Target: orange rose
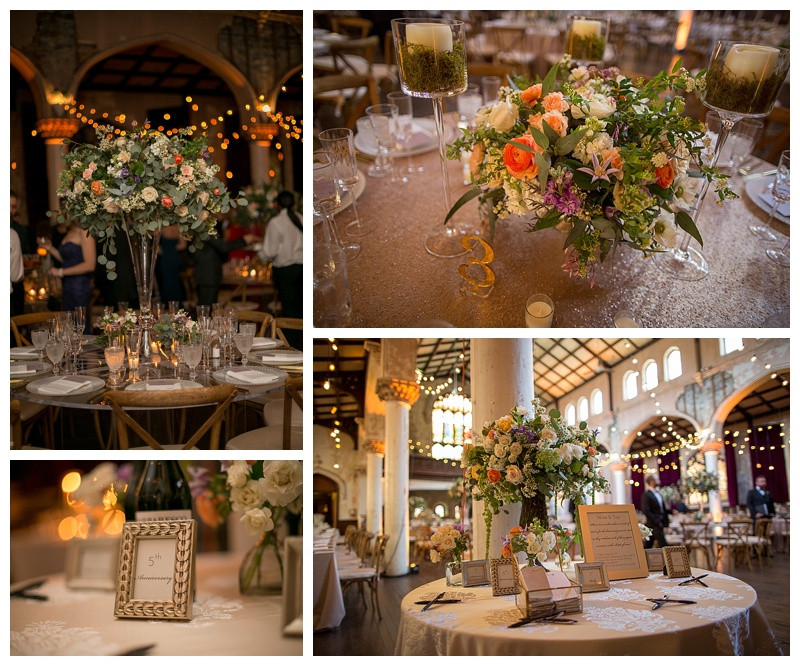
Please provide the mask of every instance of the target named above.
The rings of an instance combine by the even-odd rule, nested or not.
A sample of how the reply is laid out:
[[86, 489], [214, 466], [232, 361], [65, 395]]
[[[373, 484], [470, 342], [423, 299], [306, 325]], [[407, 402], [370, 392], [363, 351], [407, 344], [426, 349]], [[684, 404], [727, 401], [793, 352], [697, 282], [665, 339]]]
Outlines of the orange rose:
[[165, 196], [161, 198], [161, 202], [163, 206], [168, 208], [173, 206], [173, 201], [171, 197]]
[[502, 547], [501, 554], [503, 558], [507, 559], [511, 559], [513, 553], [512, 549], [510, 545], [503, 545]]
[[494, 469], [489, 469], [487, 473], [488, 478], [491, 483], [497, 483], [501, 478], [500, 472]]
[[[612, 167], [621, 170], [624, 164], [625, 164], [625, 160], [621, 156], [617, 147], [612, 148], [604, 150], [601, 153], [603, 159], [601, 160], [603, 161], [607, 160], [610, 155], [612, 158], [610, 165]], [[615, 174], [618, 178], [622, 178], [622, 174]]]
[[555, 110], [546, 112], [542, 117], [542, 121], [547, 123], [559, 136], [566, 136], [568, 128], [568, 118], [558, 111]]
[[536, 84], [528, 88], [520, 93], [521, 100], [527, 104], [528, 104], [540, 98], [542, 93], [542, 83]]
[[96, 180], [91, 183], [91, 190], [94, 195], [100, 196], [103, 192], [103, 184], [99, 181]]
[[520, 526], [516, 526], [510, 530], [509, 533], [510, 536], [513, 536], [523, 531], [523, 528]]
[[535, 162], [534, 158], [534, 154], [514, 145], [514, 143], [527, 145], [538, 152], [541, 152], [541, 148], [536, 144], [532, 136], [526, 134], [513, 139], [513, 143], [506, 144], [503, 154], [503, 160], [506, 167], [511, 175], [524, 180], [533, 180], [538, 174], [538, 166]]
[[180, 165], [183, 161], [183, 157], [179, 154], [174, 157], [174, 162], [176, 166]]
[[545, 111], [551, 111], [566, 112], [570, 106], [564, 99], [563, 94], [559, 92], [553, 92], [543, 98], [542, 103]]
[[224, 523], [224, 521], [219, 514], [218, 509], [218, 503], [213, 495], [207, 490], [206, 493], [196, 498], [196, 506], [197, 512], [202, 522], [211, 527], [216, 527]]
[[655, 172], [657, 178], [656, 183], [664, 188], [668, 188], [673, 182], [675, 175], [674, 166], [669, 162], [663, 166], [656, 169]]
[[219, 195], [220, 193], [220, 189], [218, 188], [214, 188], [214, 193], [215, 195]]
[[594, 447], [590, 446], [589, 445], [588, 450], [589, 455], [593, 455], [592, 456], [596, 454], [596, 451]]

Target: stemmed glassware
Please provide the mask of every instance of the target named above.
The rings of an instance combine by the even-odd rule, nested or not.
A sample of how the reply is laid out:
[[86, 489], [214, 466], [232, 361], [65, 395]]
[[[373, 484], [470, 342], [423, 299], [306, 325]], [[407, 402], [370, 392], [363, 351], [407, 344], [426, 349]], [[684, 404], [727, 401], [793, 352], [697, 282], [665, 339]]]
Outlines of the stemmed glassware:
[[398, 110], [398, 141], [401, 148], [407, 152], [407, 163], [405, 169], [403, 170], [407, 177], [424, 171], [424, 166], [414, 164], [413, 158], [409, 153], [412, 148], [409, 144], [414, 135], [413, 111], [412, 98], [401, 91], [392, 91], [387, 94], [388, 103], [397, 106]]
[[393, 104], [379, 104], [367, 107], [365, 111], [370, 121], [375, 138], [378, 145], [378, 149], [384, 156], [389, 166], [388, 170], [390, 178], [390, 182], [395, 183], [399, 180], [404, 183], [408, 181], [403, 175], [398, 179], [394, 159], [394, 153], [396, 149], [398, 140], [398, 107]]
[[347, 275], [347, 263], [344, 252], [337, 239], [333, 220], [331, 215], [323, 209], [314, 207], [313, 216], [314, 249], [313, 258], [313, 321], [315, 326], [322, 327], [347, 326], [351, 318], [351, 310], [349, 286]]
[[[432, 99], [439, 151], [445, 217], [450, 213], [451, 207], [447, 165], [443, 99], [463, 92], [467, 86], [465, 24], [461, 21], [449, 19], [393, 19], [391, 23], [402, 89], [407, 95]], [[426, 236], [425, 247], [430, 254], [443, 258], [460, 256], [468, 251], [461, 243], [462, 237], [473, 231], [452, 217], [445, 224], [437, 224]]]
[[125, 333], [125, 344], [128, 363], [129, 372], [133, 381], [138, 381], [138, 371], [140, 355], [140, 351], [142, 340], [142, 329], [138, 327], [134, 327]]
[[73, 320], [76, 328], [82, 335], [85, 331], [86, 317], [86, 306], [76, 306], [73, 311]]
[[356, 195], [353, 189], [360, 177], [355, 154], [353, 131], [348, 128], [334, 128], [322, 131], [318, 136], [323, 149], [330, 154], [333, 162], [333, 173], [343, 188], [349, 192], [352, 200], [352, 206], [355, 217], [345, 228], [346, 233], [354, 237], [364, 236], [372, 232], [375, 227], [363, 223], [359, 215], [356, 203]]
[[777, 236], [773, 233], [770, 227], [780, 205], [789, 200], [790, 188], [790, 150], [782, 151], [779, 161], [774, 180], [770, 191], [773, 198], [773, 203], [768, 220], [765, 224], [758, 224], [750, 225], [749, 229], [755, 236], [764, 241], [773, 241], [777, 240]]
[[40, 328], [32, 331], [31, 336], [31, 340], [38, 353], [40, 362], [43, 362], [44, 358], [44, 351], [49, 339], [49, 331], [45, 328]]
[[65, 334], [64, 339], [67, 350], [72, 357], [72, 372], [76, 374], [78, 373], [77, 361], [81, 350], [82, 345], [83, 329], [77, 326], [65, 328]]
[[46, 345], [45, 350], [48, 358], [53, 365], [53, 375], [59, 375], [59, 366], [65, 352], [65, 346], [63, 340], [56, 334], [52, 334]]
[[603, 60], [609, 29], [609, 19], [605, 18], [580, 16], [570, 16], [565, 43], [565, 53], [570, 55], [571, 59], [581, 66], [587, 66], [591, 64], [599, 65]]
[[[313, 152], [313, 205], [315, 210], [332, 218], [337, 210], [341, 204], [341, 190], [338, 178], [336, 176], [334, 158], [330, 152], [321, 150]], [[331, 225], [335, 241], [344, 251], [347, 260], [354, 259], [360, 252], [362, 248], [359, 242], [351, 241], [343, 242], [336, 231], [335, 222], [331, 219]]]
[[240, 352], [242, 359], [242, 366], [248, 366], [248, 359], [247, 357], [253, 344], [253, 332], [248, 329], [240, 327], [239, 332], [234, 333], [233, 337], [236, 348]]
[[[713, 150], [710, 167], [716, 166], [729, 135], [737, 122], [744, 118], [755, 118], [767, 116], [772, 109], [789, 69], [789, 49], [719, 40], [712, 53], [704, 85], [699, 91], [702, 103], [720, 115], [720, 131]], [[681, 245], [656, 257], [658, 267], [673, 278], [685, 281], [696, 281], [704, 278], [709, 270], [707, 261], [699, 250], [689, 247], [691, 236], [685, 232]], [[696, 225], [709, 186], [709, 182], [703, 179], [691, 215]]]
[[125, 343], [123, 333], [119, 327], [112, 327], [108, 332], [108, 345], [104, 351], [104, 355], [109, 371], [109, 377], [107, 385], [113, 388], [120, 386], [122, 382], [119, 373], [125, 361]]
[[202, 359], [201, 363], [205, 371], [208, 371], [210, 366], [209, 358], [211, 345], [213, 338], [213, 319], [207, 315], [198, 315], [198, 324], [201, 336], [202, 354]]
[[193, 381], [196, 376], [196, 369], [201, 359], [203, 351], [203, 332], [199, 327], [186, 330], [184, 340], [180, 347], [180, 353], [183, 361], [190, 369], [189, 379]]

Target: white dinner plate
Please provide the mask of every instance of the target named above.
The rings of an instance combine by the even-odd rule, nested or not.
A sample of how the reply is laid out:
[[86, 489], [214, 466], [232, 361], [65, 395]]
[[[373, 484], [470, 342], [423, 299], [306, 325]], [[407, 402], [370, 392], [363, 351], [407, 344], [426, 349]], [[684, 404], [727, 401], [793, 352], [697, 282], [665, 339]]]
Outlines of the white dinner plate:
[[16, 362], [12, 361], [11, 366], [12, 371], [15, 367], [25, 366], [28, 371], [33, 370], [33, 372], [29, 372], [17, 374], [10, 372], [10, 378], [12, 381], [19, 380], [25, 380], [30, 379], [44, 375], [48, 373], [52, 373], [52, 364], [45, 361], [31, 360], [27, 360]]
[[39, 359], [39, 355], [35, 347], [19, 347], [10, 349], [10, 358], [14, 360], [28, 360], [35, 361]]
[[254, 337], [253, 344], [250, 350], [263, 350], [274, 349], [283, 345], [282, 341], [274, 338]]
[[[425, 141], [407, 151], [399, 151], [395, 152], [395, 157], [407, 157], [425, 153], [437, 148], [438, 144], [434, 120], [427, 118], [415, 118], [413, 122], [414, 132], [425, 136]], [[373, 134], [358, 132], [354, 138], [354, 145], [357, 150], [373, 158], [379, 150]], [[445, 124], [445, 140], [449, 145], [457, 136], [457, 128], [449, 124]]]
[[177, 380], [173, 379], [171, 380], [165, 380], [139, 381], [129, 384], [124, 390], [137, 391], [144, 391], [151, 390], [150, 384], [154, 381], [168, 381], [172, 382], [179, 381], [179, 386], [173, 389], [160, 389], [163, 390], [178, 390], [198, 388], [202, 388], [204, 386], [198, 382], [182, 379]]
[[[102, 378], [85, 375], [58, 375], [34, 380], [26, 386], [27, 390], [32, 393], [49, 397], [70, 396], [91, 393], [103, 388], [105, 386], [105, 382]], [[66, 377], [69, 377], [89, 382], [89, 384], [76, 390], [59, 394], [48, 393], [44, 393], [39, 389]]]
[[[769, 197], [770, 203], [761, 196], [766, 191], [771, 190], [770, 186], [774, 183], [775, 175], [771, 176], [764, 176], [757, 178], [750, 179], [746, 181], [745, 190], [752, 202], [769, 214], [772, 208], [772, 198]], [[790, 223], [789, 217], [776, 212], [775, 218], [786, 224]]]
[[299, 350], [285, 350], [264, 351], [256, 352], [251, 352], [247, 357], [252, 361], [261, 364], [273, 366], [276, 365], [284, 366], [301, 365], [303, 360], [303, 353]]
[[[258, 367], [249, 366], [249, 369], [263, 375], [263, 381], [256, 384], [239, 380], [233, 376], [229, 376], [228, 372], [231, 368], [231, 365], [217, 370], [213, 374], [213, 378], [219, 382], [225, 384], [232, 384], [239, 387], [247, 388], [268, 385], [279, 381], [283, 381], [288, 378], [288, 374], [281, 370], [275, 368], [258, 366]], [[243, 366], [235, 366], [237, 369]]]

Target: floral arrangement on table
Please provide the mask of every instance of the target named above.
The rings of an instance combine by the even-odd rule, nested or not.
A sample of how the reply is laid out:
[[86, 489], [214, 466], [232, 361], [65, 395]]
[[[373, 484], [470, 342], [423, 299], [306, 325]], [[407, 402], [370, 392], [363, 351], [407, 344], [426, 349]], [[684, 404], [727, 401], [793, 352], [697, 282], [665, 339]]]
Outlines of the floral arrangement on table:
[[183, 309], [179, 309], [174, 315], [162, 315], [161, 319], [153, 325], [153, 328], [155, 340], [163, 345], [168, 345], [177, 340], [181, 342], [192, 342], [199, 341], [201, 333], [199, 323], [191, 319], [188, 314]]
[[[302, 510], [302, 463], [298, 461], [238, 461], [221, 461], [219, 474], [211, 474], [207, 468], [195, 465], [188, 466], [191, 491], [200, 520], [211, 527], [221, 526], [232, 512], [241, 513], [240, 519], [249, 535], [260, 537], [259, 542], [246, 556], [240, 571], [240, 587], [243, 593], [252, 587], [267, 586], [263, 579], [276, 573], [269, 571], [265, 554], [270, 551], [277, 562], [279, 578], [282, 579], [282, 556], [276, 526], [293, 515], [298, 516]], [[280, 579], [272, 590], [280, 593]]]
[[464, 495], [464, 491], [465, 487], [463, 478], [458, 478], [448, 490], [448, 496], [452, 498], [460, 498]]
[[699, 469], [694, 471], [686, 477], [684, 484], [686, 492], [693, 493], [698, 493], [704, 495], [711, 491], [715, 491], [719, 489], [719, 479], [716, 474], [710, 473], [703, 469]]
[[532, 413], [517, 406], [508, 414], [485, 425], [475, 443], [464, 447], [461, 466], [465, 469], [465, 482], [471, 489], [475, 498], [484, 501], [487, 530], [486, 550], [488, 554], [491, 529], [491, 518], [506, 504], [522, 502], [521, 525], [532, 525], [536, 519], [542, 526], [548, 523], [547, 500], [559, 491], [579, 504], [586, 493], [608, 492], [610, 486], [598, 469], [596, 433], [588, 429], [585, 421], [573, 427], [568, 425], [557, 409], [548, 411], [534, 398]]
[[105, 312], [102, 317], [95, 322], [95, 327], [101, 331], [97, 337], [95, 343], [102, 346], [108, 346], [108, 335], [109, 330], [113, 328], [119, 328], [123, 333], [127, 333], [138, 325], [138, 317], [135, 310], [131, 309], [127, 309], [123, 315], [116, 312]]
[[649, 539], [652, 534], [652, 529], [648, 527], [642, 523], [638, 523], [638, 527], [642, 540]]
[[544, 527], [537, 519], [526, 528], [519, 526], [512, 528], [508, 534], [503, 538], [502, 557], [510, 559], [514, 554], [525, 553], [529, 564], [544, 563], [551, 552], [556, 551], [556, 560], [562, 570], [572, 562], [567, 550], [574, 537], [573, 532], [557, 524]]
[[468, 547], [468, 540], [463, 531], [463, 525], [453, 525], [443, 524], [438, 527], [436, 531], [432, 534], [430, 539], [431, 545], [430, 553], [431, 563], [437, 563], [451, 558], [456, 562], [460, 562]]
[[727, 176], [704, 162], [703, 150], [710, 142], [704, 125], [684, 115], [685, 99], [672, 91], [690, 91], [705, 84], [702, 76], [692, 76], [677, 62], [671, 73], [661, 72], [649, 81], [625, 77], [615, 68], [578, 67], [570, 70], [566, 60], [556, 63], [542, 82], [532, 85], [521, 80], [500, 89], [498, 101], [478, 111], [472, 130], [468, 130], [450, 147], [450, 158], [471, 151], [469, 166], [474, 187], [452, 207], [448, 218], [462, 205], [476, 196], [489, 205], [491, 224], [510, 215], [533, 216], [529, 232], [555, 227], [567, 232], [564, 248], [568, 256], [564, 266], [570, 273], [585, 276], [619, 244], [632, 246], [648, 256], [675, 245], [678, 226], [703, 244], [689, 211], [703, 179], [713, 185], [720, 203], [737, 196], [727, 186]]
[[678, 502], [681, 496], [680, 491], [676, 485], [668, 485], [659, 488], [658, 492], [662, 497], [665, 503], [672, 505]]
[[169, 134], [150, 128], [147, 122], [142, 130], [133, 122], [134, 129], [127, 133], [111, 126], [97, 126], [97, 144], [64, 141], [70, 148], [63, 158], [66, 167], [60, 172], [58, 194], [61, 200], [61, 210], [55, 214], [60, 224], [75, 220], [104, 246], [97, 262], [106, 266], [109, 279], [115, 279], [115, 232], [119, 227], [139, 236], [152, 236], [161, 229], [176, 224], [183, 237], [190, 241], [190, 251], [216, 234], [216, 216], [248, 203], [241, 192], [234, 198], [217, 177], [219, 166], [212, 163], [207, 137], [186, 127]]

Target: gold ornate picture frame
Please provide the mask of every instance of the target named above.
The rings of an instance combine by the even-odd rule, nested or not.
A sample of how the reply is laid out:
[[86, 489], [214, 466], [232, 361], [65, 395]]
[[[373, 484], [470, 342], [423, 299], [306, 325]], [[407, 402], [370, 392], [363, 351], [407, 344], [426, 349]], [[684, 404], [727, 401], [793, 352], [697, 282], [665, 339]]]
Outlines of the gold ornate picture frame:
[[606, 562], [609, 580], [621, 580], [631, 578], [647, 578], [649, 572], [635, 510], [632, 504], [622, 505], [581, 505], [577, 507], [581, 533], [583, 539], [586, 562]]
[[517, 572], [517, 565], [516, 561], [512, 559], [501, 558], [490, 560], [492, 586], [493, 596], [501, 596], [519, 593], [519, 582]]
[[666, 546], [662, 548], [664, 566], [666, 570], [666, 574], [668, 578], [691, 577], [692, 575], [688, 552], [685, 546]]
[[581, 587], [581, 592], [586, 593], [605, 591], [609, 591], [610, 585], [608, 571], [605, 562], [592, 562], [590, 563], [579, 563], [575, 564], [575, 569], [578, 583]]
[[645, 555], [647, 560], [648, 570], [651, 572], [662, 572], [664, 565], [664, 560], [662, 548], [652, 548], [648, 549], [645, 549]]
[[196, 529], [194, 520], [179, 521], [128, 522], [124, 524], [121, 540], [114, 611], [115, 617], [125, 619], [151, 619], [190, 620], [192, 615], [192, 593], [194, 582]]
[[98, 537], [90, 539], [81, 539], [71, 540], [68, 546], [65, 571], [66, 586], [72, 589], [99, 589], [112, 590], [116, 589], [116, 579], [119, 557], [120, 537]]
[[487, 585], [491, 583], [488, 560], [473, 560], [471, 561], [462, 561], [462, 566], [463, 586], [467, 587], [483, 585]]

